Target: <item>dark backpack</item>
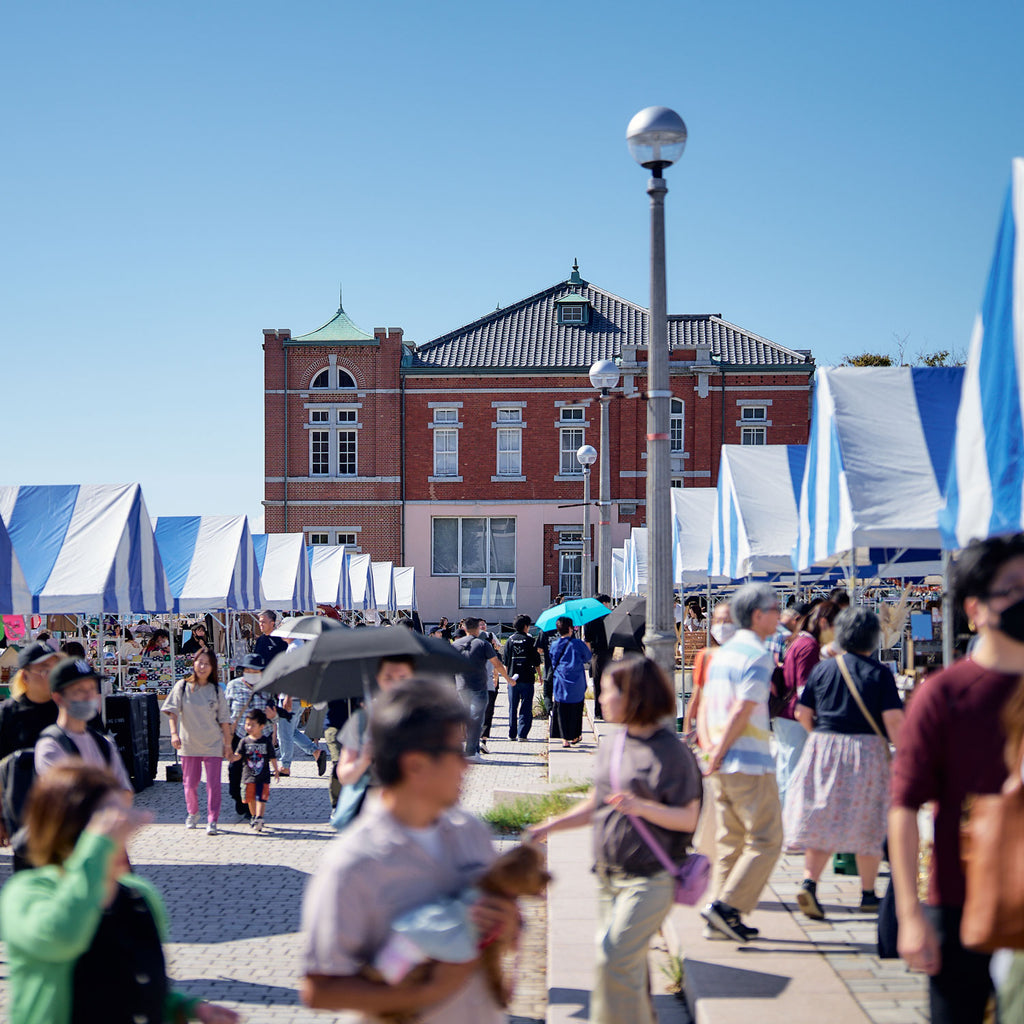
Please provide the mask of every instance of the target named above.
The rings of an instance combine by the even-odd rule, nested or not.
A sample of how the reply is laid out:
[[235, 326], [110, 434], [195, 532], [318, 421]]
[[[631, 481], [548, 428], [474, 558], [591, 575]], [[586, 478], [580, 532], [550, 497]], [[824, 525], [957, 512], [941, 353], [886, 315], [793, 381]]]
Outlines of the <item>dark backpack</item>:
[[535, 677], [535, 671], [539, 664], [540, 660], [533, 638], [525, 635], [513, 634], [506, 642], [505, 655], [506, 669], [510, 675], [518, 675], [521, 682], [531, 682]]
[[[13, 836], [20, 826], [29, 794], [36, 777], [34, 762], [34, 747], [27, 747], [12, 752], [0, 760], [0, 798], [2, 802], [0, 816], [8, 836]], [[65, 752], [72, 756], [79, 756], [79, 749], [58, 725], [51, 725], [43, 729], [39, 737], [53, 737]], [[105, 737], [87, 730], [99, 747], [108, 767], [112, 758], [111, 746]]]
[[789, 708], [796, 693], [796, 686], [789, 687], [786, 683], [783, 665], [777, 665], [773, 670], [771, 679], [769, 701], [769, 713], [771, 718], [782, 717], [791, 718]]

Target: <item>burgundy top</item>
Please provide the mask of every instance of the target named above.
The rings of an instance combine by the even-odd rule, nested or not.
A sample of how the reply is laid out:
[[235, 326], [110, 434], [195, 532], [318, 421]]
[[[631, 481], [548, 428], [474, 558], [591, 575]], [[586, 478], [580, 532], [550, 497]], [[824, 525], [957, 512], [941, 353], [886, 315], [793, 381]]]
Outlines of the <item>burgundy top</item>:
[[926, 679], [910, 698], [892, 769], [892, 805], [914, 810], [935, 799], [935, 841], [930, 873], [928, 900], [929, 904], [961, 907], [965, 899], [965, 881], [960, 859], [959, 840], [961, 809], [968, 794], [998, 793], [1008, 775], [1004, 759], [1005, 735], [1000, 718], [1003, 706], [1016, 689], [1021, 677], [987, 670], [968, 658]]
[[794, 711], [812, 670], [820, 661], [820, 643], [811, 633], [801, 632], [791, 643], [787, 649], [783, 663], [784, 676], [787, 689], [794, 689], [794, 695], [787, 708], [786, 718], [795, 718]]

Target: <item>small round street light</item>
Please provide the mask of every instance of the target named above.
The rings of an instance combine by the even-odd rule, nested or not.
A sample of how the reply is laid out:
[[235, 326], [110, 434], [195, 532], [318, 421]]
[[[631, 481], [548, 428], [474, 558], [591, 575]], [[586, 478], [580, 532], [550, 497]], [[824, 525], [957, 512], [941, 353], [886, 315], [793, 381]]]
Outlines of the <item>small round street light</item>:
[[616, 363], [608, 358], [594, 363], [589, 370], [589, 378], [593, 387], [602, 390], [608, 390], [616, 387], [620, 377], [620, 370]]
[[612, 591], [611, 578], [611, 474], [609, 411], [610, 391], [618, 385], [620, 377], [619, 367], [612, 359], [604, 359], [596, 362], [590, 367], [589, 376], [592, 386], [600, 392], [600, 452], [597, 545], [597, 592], [610, 595]]
[[597, 459], [598, 455], [597, 451], [592, 445], [583, 445], [576, 450], [576, 459], [583, 468], [584, 486], [583, 511], [583, 548], [581, 580], [581, 597], [592, 597], [592, 581], [590, 533], [590, 479], [591, 467]]
[[687, 139], [687, 131], [685, 123], [675, 111], [663, 106], [652, 106], [640, 111], [629, 122], [626, 135], [631, 154], [638, 164], [651, 170], [655, 177], [660, 177], [662, 170], [676, 162], [682, 155]]

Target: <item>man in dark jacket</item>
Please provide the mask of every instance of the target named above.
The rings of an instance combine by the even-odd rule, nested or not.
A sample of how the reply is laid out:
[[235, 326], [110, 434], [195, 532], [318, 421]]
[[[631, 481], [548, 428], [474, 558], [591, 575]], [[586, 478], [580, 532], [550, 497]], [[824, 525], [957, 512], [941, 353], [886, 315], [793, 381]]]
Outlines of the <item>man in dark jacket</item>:
[[514, 681], [509, 688], [509, 738], [514, 741], [526, 741], [533, 719], [533, 706], [536, 672], [542, 661], [534, 639], [526, 633], [532, 621], [528, 615], [520, 615], [514, 621], [514, 632], [505, 643], [504, 662], [507, 671]]

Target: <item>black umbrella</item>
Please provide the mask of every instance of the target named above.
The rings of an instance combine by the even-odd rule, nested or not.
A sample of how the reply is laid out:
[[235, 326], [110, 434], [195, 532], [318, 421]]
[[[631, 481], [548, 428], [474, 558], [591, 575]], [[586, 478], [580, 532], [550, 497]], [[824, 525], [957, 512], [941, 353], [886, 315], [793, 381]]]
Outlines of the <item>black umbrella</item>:
[[642, 639], [646, 626], [646, 596], [631, 596], [623, 599], [620, 603], [603, 621], [609, 648], [619, 647], [627, 650], [644, 651]]
[[329, 630], [295, 650], [283, 653], [274, 659], [265, 671], [257, 689], [289, 694], [311, 703], [364, 696], [374, 680], [378, 663], [381, 657], [405, 655], [413, 656], [418, 673], [454, 675], [467, 669], [468, 660], [445, 641], [422, 635], [402, 626]]

